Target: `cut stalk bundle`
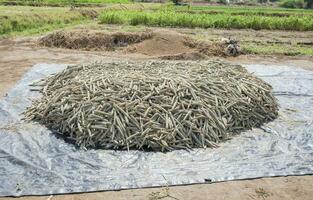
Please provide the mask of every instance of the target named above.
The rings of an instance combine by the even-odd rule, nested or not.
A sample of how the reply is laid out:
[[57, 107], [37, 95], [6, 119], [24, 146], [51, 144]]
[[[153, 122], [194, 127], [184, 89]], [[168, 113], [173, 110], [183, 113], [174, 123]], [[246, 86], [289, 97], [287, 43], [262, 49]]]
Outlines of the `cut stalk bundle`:
[[62, 72], [47, 78], [34, 85], [41, 86], [42, 98], [35, 101], [24, 113], [27, 120], [35, 120], [53, 130], [57, 131], [74, 140], [77, 145], [84, 148], [127, 149], [149, 149], [161, 151], [190, 148], [204, 147], [216, 147], [218, 142], [228, 139], [233, 135], [241, 131], [255, 127], [276, 118], [278, 111], [278, 106], [276, 100], [271, 93], [271, 86], [263, 81], [247, 72], [242, 66], [229, 64], [218, 61], [195, 62], [159, 61], [133, 62], [97, 63], [83, 66], [83, 65], [70, 66]]

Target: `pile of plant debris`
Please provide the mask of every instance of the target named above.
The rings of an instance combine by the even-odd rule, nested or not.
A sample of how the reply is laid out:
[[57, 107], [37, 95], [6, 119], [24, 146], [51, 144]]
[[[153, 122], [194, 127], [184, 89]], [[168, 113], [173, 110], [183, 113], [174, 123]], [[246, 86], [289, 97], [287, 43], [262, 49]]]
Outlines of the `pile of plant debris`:
[[153, 36], [152, 32], [148, 31], [144, 32], [128, 33], [129, 32], [123, 33], [124, 32], [109, 33], [101, 31], [79, 30], [75, 30], [71, 31], [59, 31], [51, 33], [39, 39], [39, 44], [44, 46], [51, 47], [55, 47], [72, 49], [95, 50], [115, 50], [116, 47], [124, 47], [130, 44], [138, 43]]
[[34, 102], [24, 113], [27, 120], [34, 120], [62, 134], [66, 137], [73, 140], [77, 145], [83, 148], [125, 149], [133, 149], [166, 151], [176, 149], [182, 149], [216, 147], [219, 142], [226, 140], [242, 131], [259, 126], [276, 118], [278, 113], [278, 105], [271, 92], [271, 86], [248, 72], [241, 65], [234, 65], [216, 60], [198, 62], [188, 61], [161, 61], [97, 63], [86, 65], [69, 66], [63, 71], [38, 82], [34, 84], [42, 92], [42, 97]]

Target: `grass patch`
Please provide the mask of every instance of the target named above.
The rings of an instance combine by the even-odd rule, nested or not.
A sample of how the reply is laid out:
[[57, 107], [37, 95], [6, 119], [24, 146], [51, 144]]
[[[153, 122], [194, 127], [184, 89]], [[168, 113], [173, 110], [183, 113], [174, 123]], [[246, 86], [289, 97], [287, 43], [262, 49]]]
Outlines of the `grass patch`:
[[11, 37], [12, 36], [32, 36], [41, 35], [44, 33], [57, 30], [60, 29], [70, 29], [77, 26], [82, 24], [87, 25], [91, 24], [90, 23], [89, 19], [85, 21], [75, 21], [68, 24], [47, 24], [40, 27], [33, 28], [22, 30], [24, 31], [15, 31], [2, 35], [0, 35], [0, 39], [3, 38]]
[[13, 10], [12, 7], [6, 6], [0, 6], [0, 35], [3, 36], [15, 35], [18, 33], [36, 33], [40, 31], [47, 30], [52, 30], [56, 28], [60, 28], [64, 27], [68, 25], [77, 24], [81, 22], [90, 20], [92, 16], [86, 15], [86, 12], [82, 12], [79, 10], [71, 10], [67, 8], [54, 8], [32, 7], [23, 7], [15, 6]]
[[214, 14], [216, 15], [182, 13], [171, 10], [151, 11], [145, 12], [126, 10], [112, 10], [103, 12], [100, 17], [100, 23], [117, 24], [124, 24], [137, 25], [178, 27], [182, 27], [193, 28], [197, 27], [204, 28], [215, 28], [238, 29], [251, 29], [258, 30], [262, 29], [275, 30], [291, 30], [306, 31], [313, 30], [313, 17], [303, 16], [273, 17], [254, 15], [250, 16], [246, 16], [223, 14]]
[[244, 52], [248, 54], [268, 55], [285, 55], [289, 56], [306, 55], [313, 56], [313, 47], [311, 46], [299, 45], [279, 44], [269, 44], [263, 43], [265, 44], [259, 43], [261, 44], [249, 43], [241, 43], [241, 47], [243, 51]]

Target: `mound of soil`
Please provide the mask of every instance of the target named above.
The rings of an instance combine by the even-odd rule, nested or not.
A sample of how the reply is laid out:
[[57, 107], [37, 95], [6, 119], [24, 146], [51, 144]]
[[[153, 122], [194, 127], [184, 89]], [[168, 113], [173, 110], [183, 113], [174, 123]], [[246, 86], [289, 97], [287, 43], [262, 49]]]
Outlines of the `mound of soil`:
[[134, 52], [150, 56], [154, 56], [162, 59], [171, 60], [194, 60], [203, 59], [209, 56], [230, 56], [227, 51], [227, 44], [224, 42], [215, 42], [210, 43], [203, 41], [199, 41], [178, 33], [170, 31], [154, 32], [153, 37], [132, 45], [125, 50], [128, 52], [134, 53]]
[[73, 31], [60, 31], [49, 34], [39, 39], [39, 44], [44, 46], [53, 47], [58, 47], [72, 49], [77, 49], [92, 50], [90, 49], [99, 50], [113, 50], [117, 47], [122, 47], [131, 44], [140, 42], [144, 40], [152, 37], [152, 32], [123, 33], [122, 32], [112, 33], [108, 33], [101, 31], [79, 30]]
[[186, 37], [182, 35], [171, 31], [161, 32], [157, 31], [159, 32], [154, 32], [154, 36], [150, 38], [139, 43], [135, 45], [130, 46], [126, 51], [134, 53], [132, 52], [140, 53], [145, 55], [154, 56], [165, 56], [191, 52], [189, 51], [193, 50], [188, 46], [185, 43]]

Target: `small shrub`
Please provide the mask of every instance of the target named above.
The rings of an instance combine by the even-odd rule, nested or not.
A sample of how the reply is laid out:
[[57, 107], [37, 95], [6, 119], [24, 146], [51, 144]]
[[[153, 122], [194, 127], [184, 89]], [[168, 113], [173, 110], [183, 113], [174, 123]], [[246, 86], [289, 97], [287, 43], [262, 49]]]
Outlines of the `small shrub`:
[[130, 25], [137, 25], [144, 24], [148, 24], [149, 22], [148, 16], [144, 14], [140, 14], [133, 16], [130, 21]]

